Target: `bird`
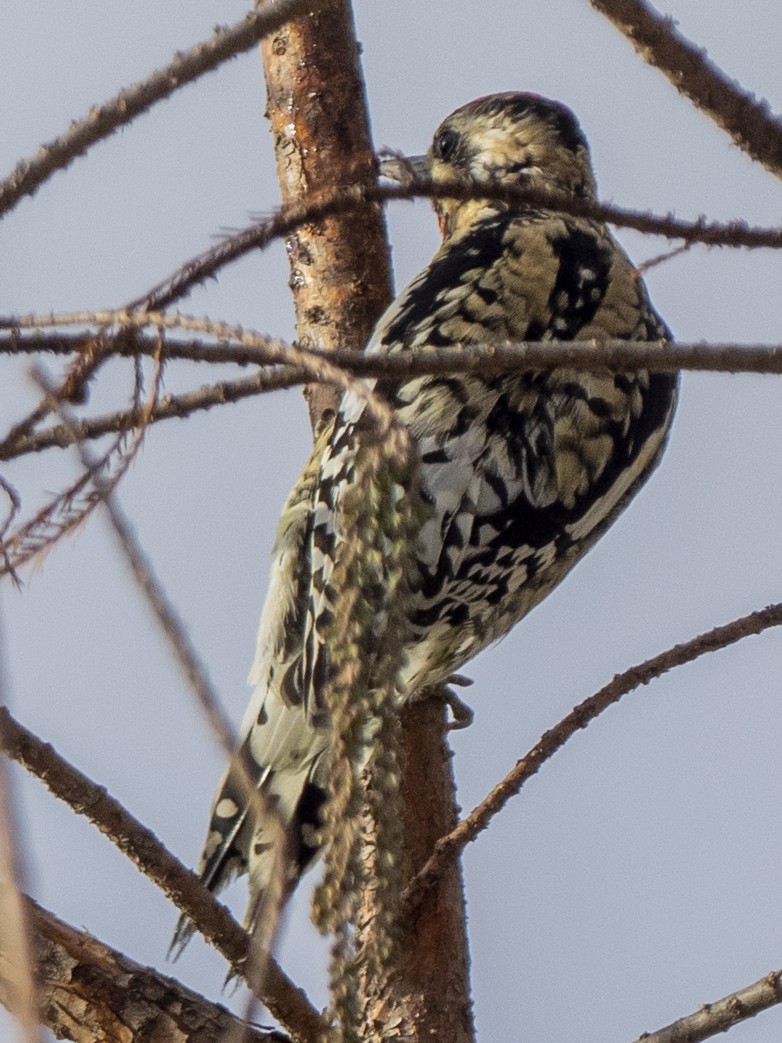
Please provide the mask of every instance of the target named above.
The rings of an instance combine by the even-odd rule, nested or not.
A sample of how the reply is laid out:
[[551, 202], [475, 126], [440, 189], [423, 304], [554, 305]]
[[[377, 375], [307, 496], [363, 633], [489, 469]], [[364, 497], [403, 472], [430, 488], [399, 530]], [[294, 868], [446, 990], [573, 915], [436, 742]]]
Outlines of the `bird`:
[[[655, 468], [666, 444], [678, 396], [678, 377], [673, 373], [581, 371], [559, 366], [547, 370], [455, 373], [378, 380], [372, 387], [392, 408], [416, 447], [420, 493], [428, 508], [413, 551], [414, 571], [398, 685], [402, 701], [448, 681], [467, 661], [506, 633], [551, 591], [613, 522]], [[487, 186], [487, 195], [434, 197], [442, 241], [429, 264], [403, 290], [379, 320], [365, 350], [379, 354], [513, 341], [670, 341], [671, 333], [652, 305], [642, 277], [602, 221], [557, 210], [555, 198], [595, 202], [596, 187], [587, 140], [574, 113], [562, 103], [532, 93], [504, 92], [477, 99], [451, 113], [437, 128], [427, 155], [410, 161], [410, 169], [438, 183]], [[340, 592], [328, 587], [340, 522], [340, 489], [361, 453], [362, 401], [347, 390], [281, 512], [250, 682], [255, 687], [239, 733], [237, 755], [217, 788], [198, 872], [208, 888], [217, 893], [233, 878], [248, 872], [250, 894], [245, 926], [252, 927], [282, 842], [290, 890], [319, 853], [329, 739], [319, 685], [329, 664], [323, 624]], [[490, 196], [491, 188], [527, 188], [537, 193], [534, 203]], [[237, 758], [267, 803], [261, 807], [246, 800]], [[182, 917], [171, 948], [179, 954], [195, 928]]]

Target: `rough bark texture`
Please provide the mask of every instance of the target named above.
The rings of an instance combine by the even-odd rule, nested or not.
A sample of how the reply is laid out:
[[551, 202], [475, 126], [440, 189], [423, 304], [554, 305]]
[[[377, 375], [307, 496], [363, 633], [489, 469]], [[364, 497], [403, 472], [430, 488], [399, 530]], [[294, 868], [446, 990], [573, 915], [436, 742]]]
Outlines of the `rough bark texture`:
[[[326, 0], [312, 15], [290, 23], [261, 43], [268, 93], [268, 115], [271, 122], [283, 205], [352, 184], [373, 183], [377, 176], [350, 4], [341, 0]], [[299, 229], [287, 239], [291, 269], [290, 284], [294, 296], [298, 342], [304, 347], [361, 349], [391, 295], [390, 265], [383, 212], [378, 204], [373, 203]], [[330, 388], [314, 387], [309, 390], [310, 416], [315, 425], [326, 409], [333, 408], [336, 399]]]
[[[460, 860], [455, 859], [445, 868], [425, 900], [402, 926], [402, 935], [395, 962], [382, 982], [363, 981], [362, 985], [368, 1039], [412, 1043], [435, 1040], [451, 1043], [473, 1043], [474, 1032], [469, 984], [469, 962], [464, 894]], [[455, 828], [458, 818], [451, 762], [452, 754], [446, 740], [444, 704], [436, 698], [410, 704], [403, 713], [403, 762], [402, 793], [404, 812], [404, 879], [411, 879], [430, 857], [437, 840]], [[361, 920], [371, 924], [372, 895], [368, 895]]]
[[[50, 745], [45, 744], [16, 721], [4, 707], [0, 707], [0, 751], [15, 760], [43, 782], [55, 796], [64, 801], [76, 812], [84, 815], [117, 846], [184, 911], [196, 921], [204, 935], [235, 968], [243, 966], [247, 956], [247, 935], [225, 908], [208, 895], [202, 882], [182, 866], [144, 825], [133, 818], [114, 798], [67, 762]], [[315, 1040], [323, 1029], [320, 1017], [301, 990], [292, 983], [274, 960], [268, 960], [260, 999], [295, 1040]], [[8, 964], [8, 973], [16, 973], [7, 952], [3, 962]], [[6, 969], [0, 962], [0, 990]]]
[[[227, 1038], [230, 1030], [247, 1043], [285, 1043], [287, 1036], [247, 1028], [224, 1008], [209, 1002], [178, 983], [132, 961], [92, 937], [69, 926], [29, 900], [29, 918], [33, 929], [36, 971], [40, 987], [39, 997], [42, 1022], [59, 1038], [81, 1043], [208, 1043]], [[5, 955], [0, 951], [0, 1003], [14, 1009], [14, 967], [5, 965]]]
[[[298, 202], [305, 197], [376, 176], [350, 3], [329, 0], [314, 14], [291, 24], [262, 44], [277, 162], [284, 203]], [[361, 982], [369, 1039], [378, 1025], [385, 1040], [469, 1042], [473, 1039], [463, 892], [459, 865], [448, 868], [414, 923], [407, 925], [397, 959], [386, 980]], [[299, 343], [329, 348], [361, 349], [390, 297], [389, 256], [382, 213], [373, 205], [302, 228], [288, 242]], [[425, 701], [406, 709], [404, 716], [404, 750], [405, 858], [409, 875], [426, 862], [437, 839], [455, 827], [457, 813], [442, 703]], [[310, 414], [314, 426], [335, 401], [328, 389], [317, 388], [310, 395]], [[366, 896], [361, 922], [372, 923], [372, 894]]]

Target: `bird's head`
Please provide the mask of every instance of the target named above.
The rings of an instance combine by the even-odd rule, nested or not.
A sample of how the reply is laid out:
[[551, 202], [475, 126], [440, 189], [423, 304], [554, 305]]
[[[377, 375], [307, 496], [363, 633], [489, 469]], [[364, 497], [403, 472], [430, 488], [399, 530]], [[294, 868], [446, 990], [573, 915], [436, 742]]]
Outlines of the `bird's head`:
[[[587, 143], [576, 118], [566, 106], [532, 93], [507, 92], [480, 98], [458, 109], [446, 118], [437, 129], [427, 156], [410, 160], [413, 171], [441, 182], [465, 181], [548, 190], [586, 199], [595, 198], [595, 184]], [[447, 236], [472, 223], [486, 206], [485, 201], [462, 201], [443, 198], [434, 202], [443, 233]]]

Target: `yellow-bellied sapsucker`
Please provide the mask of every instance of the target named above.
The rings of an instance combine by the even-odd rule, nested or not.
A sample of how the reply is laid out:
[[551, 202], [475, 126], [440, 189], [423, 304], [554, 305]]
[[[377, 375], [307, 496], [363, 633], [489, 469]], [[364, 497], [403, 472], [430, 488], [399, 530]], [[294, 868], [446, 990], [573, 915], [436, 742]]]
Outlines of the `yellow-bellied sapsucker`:
[[[667, 374], [586, 372], [558, 368], [534, 372], [427, 376], [376, 385], [412, 434], [420, 460], [420, 478], [429, 513], [420, 535], [401, 683], [404, 696], [442, 682], [480, 650], [504, 634], [553, 588], [615, 518], [654, 468], [663, 449], [676, 401], [677, 379]], [[668, 330], [651, 305], [641, 277], [602, 223], [540, 207], [481, 199], [460, 201], [444, 198], [435, 202], [444, 241], [428, 266], [404, 290], [380, 320], [367, 350], [382, 353], [481, 342], [627, 339], [641, 341], [668, 339]], [[277, 534], [270, 587], [261, 619], [256, 660], [250, 677], [256, 688], [241, 729], [241, 758], [287, 830], [291, 880], [295, 880], [317, 854], [317, 834], [325, 789], [323, 767], [328, 738], [319, 715], [318, 683], [329, 657], [319, 626], [340, 592], [328, 589], [329, 559], [339, 538], [339, 487], [362, 445], [355, 432], [361, 405], [348, 393], [289, 498]], [[439, 126], [425, 162], [434, 181], [462, 180], [551, 190], [585, 200], [595, 199], [595, 186], [586, 141], [573, 114], [565, 106], [532, 94], [506, 93], [483, 98], [457, 110]], [[220, 890], [235, 874], [250, 873], [249, 923], [270, 876], [274, 830], [244, 801], [238, 780], [229, 772], [219, 785], [199, 872], [211, 890]], [[184, 944], [192, 928], [181, 922], [174, 945]]]

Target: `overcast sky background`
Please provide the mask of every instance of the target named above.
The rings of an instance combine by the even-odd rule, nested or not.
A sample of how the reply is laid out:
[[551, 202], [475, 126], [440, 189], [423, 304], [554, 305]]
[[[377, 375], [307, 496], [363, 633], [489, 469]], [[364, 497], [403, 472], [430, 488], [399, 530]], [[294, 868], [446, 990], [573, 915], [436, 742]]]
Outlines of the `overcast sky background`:
[[[781, 633], [773, 631], [675, 672], [622, 700], [546, 765], [465, 855], [476, 1020], [480, 1040], [629, 1041], [782, 966]], [[557, 591], [509, 636], [470, 665], [474, 727], [453, 736], [460, 803], [468, 811], [552, 723], [619, 671], [683, 639], [782, 598], [781, 378], [686, 374], [670, 447], [659, 470], [619, 522]], [[782, 222], [782, 187], [684, 99], [584, 0], [355, 3], [375, 144], [421, 153], [442, 117], [476, 96], [508, 89], [534, 90], [574, 107], [590, 140], [601, 196], [624, 206], [774, 225]], [[0, 314], [114, 307], [132, 299], [232, 228], [278, 205], [260, 59], [255, 49], [174, 96], [57, 175], [1, 222]], [[2, 592], [2, 633], [12, 708], [20, 720], [117, 797], [189, 865], [199, 856], [210, 799], [224, 760], [125, 571], [103, 520], [97, 519], [59, 545], [19, 591]], [[278, 510], [309, 451], [310, 434], [301, 394], [296, 389], [154, 426], [119, 495], [233, 717], [240, 719]], [[82, 0], [78, 3], [4, 0], [0, 20], [0, 161], [3, 173], [79, 116], [246, 9], [241, 0]], [[19, 770], [13, 769], [33, 893], [49, 909], [137, 960], [161, 968], [177, 913], [111, 844]], [[652, 299], [678, 338], [780, 342], [782, 255], [772, 252], [695, 249], [648, 273]], [[782, 111], [782, 7], [777, 1], [674, 0], [664, 10], [732, 76]], [[243, 259], [180, 305], [185, 310], [290, 338], [293, 324], [284, 250], [280, 246]], [[279, 959], [319, 1006], [325, 1004], [324, 945], [309, 923], [306, 886], [291, 908]], [[438, 240], [434, 218], [424, 201], [392, 206], [389, 217], [398, 288], [429, 260]], [[73, 453], [54, 450], [6, 466], [29, 514], [77, 473]], [[172, 972], [208, 996], [220, 998], [223, 961], [197, 938]], [[0, 359], [0, 425], [3, 431], [35, 401], [21, 361]], [[93, 414], [128, 398], [129, 368], [105, 370], [88, 407]], [[732, 1031], [731, 1043], [778, 1040], [782, 1013], [778, 1008]], [[656, 255], [667, 243], [622, 231], [618, 235], [637, 262]], [[167, 368], [168, 391], [218, 377]], [[0, 1012], [0, 1040], [14, 1038], [11, 1020]], [[244, 883], [233, 891], [235, 908], [244, 909]]]

